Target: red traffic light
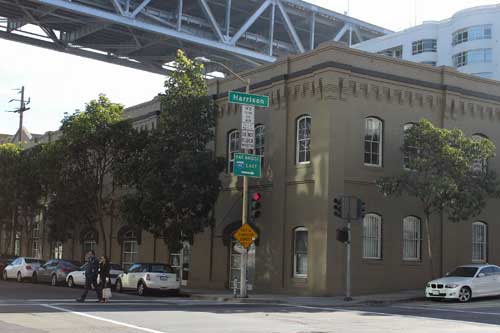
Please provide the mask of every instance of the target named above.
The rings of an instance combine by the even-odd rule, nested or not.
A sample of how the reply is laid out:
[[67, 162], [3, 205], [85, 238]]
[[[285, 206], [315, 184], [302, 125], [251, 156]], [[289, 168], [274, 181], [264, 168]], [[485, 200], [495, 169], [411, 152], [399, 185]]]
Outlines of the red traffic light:
[[260, 201], [261, 197], [261, 194], [257, 192], [255, 192], [252, 196], [252, 201]]

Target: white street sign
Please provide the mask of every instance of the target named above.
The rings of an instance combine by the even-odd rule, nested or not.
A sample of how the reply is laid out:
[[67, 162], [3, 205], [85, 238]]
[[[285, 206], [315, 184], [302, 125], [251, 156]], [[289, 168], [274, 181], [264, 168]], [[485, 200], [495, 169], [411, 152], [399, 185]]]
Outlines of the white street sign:
[[244, 129], [253, 130], [254, 128], [255, 111], [255, 107], [254, 106], [246, 105], [242, 105], [242, 117], [241, 126], [242, 130]]
[[241, 148], [244, 149], [249, 150], [253, 150], [255, 147], [255, 132], [253, 128], [250, 130], [246, 129], [242, 129], [241, 134]]

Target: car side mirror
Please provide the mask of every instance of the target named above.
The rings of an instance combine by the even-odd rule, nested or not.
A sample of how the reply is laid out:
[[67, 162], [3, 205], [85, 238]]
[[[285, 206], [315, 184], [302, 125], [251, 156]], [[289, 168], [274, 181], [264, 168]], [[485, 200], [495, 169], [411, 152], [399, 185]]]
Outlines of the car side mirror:
[[485, 274], [483, 273], [479, 273], [478, 276], [478, 278], [481, 278], [485, 276]]

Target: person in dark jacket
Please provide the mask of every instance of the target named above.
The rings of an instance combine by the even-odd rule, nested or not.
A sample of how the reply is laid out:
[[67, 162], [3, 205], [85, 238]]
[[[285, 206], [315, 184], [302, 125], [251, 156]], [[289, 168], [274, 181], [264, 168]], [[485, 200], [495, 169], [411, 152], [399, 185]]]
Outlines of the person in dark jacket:
[[100, 258], [99, 265], [99, 275], [100, 285], [99, 285], [101, 296], [101, 302], [104, 303], [108, 301], [108, 300], [102, 297], [102, 290], [106, 288], [109, 288], [110, 282], [110, 264], [108, 259], [105, 255]]
[[90, 289], [94, 288], [96, 292], [99, 303], [101, 300], [101, 291], [97, 283], [99, 264], [97, 259], [93, 250], [92, 250], [87, 253], [86, 257], [87, 261], [87, 264], [85, 272], [85, 289], [83, 293], [79, 299], [77, 299], [77, 302], [84, 302]]

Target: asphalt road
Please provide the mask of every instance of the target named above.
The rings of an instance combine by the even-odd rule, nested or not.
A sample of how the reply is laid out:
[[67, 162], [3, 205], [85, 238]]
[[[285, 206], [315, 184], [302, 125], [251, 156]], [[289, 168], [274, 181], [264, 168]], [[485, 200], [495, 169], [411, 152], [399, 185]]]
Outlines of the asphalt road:
[[[475, 301], [467, 304], [436, 302], [421, 302], [399, 303], [388, 306], [371, 306], [352, 308], [335, 308], [297, 305], [251, 304], [194, 300], [184, 298], [157, 296], [141, 297], [131, 294], [113, 294], [112, 302], [107, 304], [97, 304], [94, 298], [83, 304], [74, 301], [83, 290], [24, 283], [0, 281], [0, 333], [66, 333], [103, 332], [107, 333], [124, 332], [138, 333], [142, 332], [157, 333], [240, 332], [285, 333], [368, 332], [500, 332], [500, 298]], [[90, 297], [96, 297], [91, 292]]]

